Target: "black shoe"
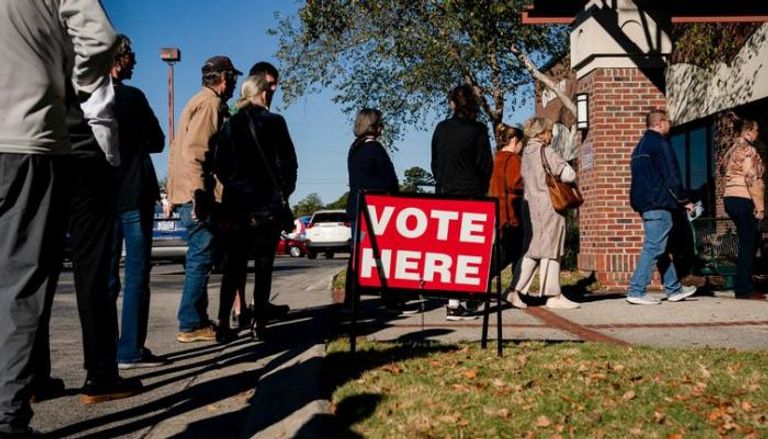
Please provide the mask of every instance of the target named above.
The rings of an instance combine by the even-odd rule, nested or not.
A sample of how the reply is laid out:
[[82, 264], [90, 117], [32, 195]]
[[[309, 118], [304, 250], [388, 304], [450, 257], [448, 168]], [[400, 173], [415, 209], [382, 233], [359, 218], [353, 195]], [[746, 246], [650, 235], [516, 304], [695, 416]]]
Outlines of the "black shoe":
[[287, 305], [276, 305], [272, 303], [268, 302], [266, 309], [266, 315], [269, 320], [278, 320], [282, 318], [290, 311], [290, 307]]
[[216, 330], [216, 341], [221, 344], [227, 344], [237, 339], [238, 335], [236, 331], [230, 328], [220, 327]]
[[99, 379], [87, 378], [83, 387], [80, 399], [81, 403], [86, 405], [124, 398], [132, 396], [140, 392], [143, 388], [141, 381], [135, 378], [123, 378], [117, 376], [107, 379]]
[[263, 323], [254, 322], [251, 327], [250, 333], [253, 340], [255, 341], [262, 342], [266, 341], [266, 325]]
[[118, 362], [118, 369], [125, 370], [139, 368], [147, 368], [163, 366], [169, 363], [165, 358], [154, 355], [149, 349], [143, 347], [143, 352], [142, 356], [139, 360], [130, 362]]
[[30, 399], [30, 403], [36, 403], [57, 398], [63, 396], [65, 393], [65, 385], [62, 379], [49, 376], [39, 380], [34, 380], [32, 384], [32, 393]]
[[254, 306], [250, 305], [244, 309], [241, 309], [241, 311], [238, 315], [233, 312], [233, 322], [235, 327], [239, 329], [244, 329], [250, 327], [253, 316], [253, 307]]
[[450, 321], [456, 321], [473, 320], [478, 318], [477, 315], [469, 311], [463, 306], [459, 305], [460, 306], [455, 308], [447, 307], [447, 312], [446, 319]]

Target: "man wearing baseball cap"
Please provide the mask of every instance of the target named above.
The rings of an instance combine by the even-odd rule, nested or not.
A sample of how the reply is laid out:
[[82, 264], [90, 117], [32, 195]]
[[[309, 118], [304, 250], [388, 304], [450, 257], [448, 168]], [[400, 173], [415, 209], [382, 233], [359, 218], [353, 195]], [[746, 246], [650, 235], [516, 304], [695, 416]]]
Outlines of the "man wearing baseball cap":
[[178, 315], [180, 333], [177, 337], [178, 342], [215, 341], [216, 337], [215, 327], [208, 318], [207, 311], [208, 300], [207, 291], [208, 278], [213, 264], [214, 234], [214, 223], [211, 217], [217, 204], [221, 202], [222, 187], [212, 173], [213, 150], [220, 127], [229, 115], [226, 101], [232, 96], [238, 75], [242, 74], [226, 56], [213, 56], [202, 65], [202, 89], [190, 99], [181, 114], [178, 132], [170, 149], [167, 190], [170, 208], [165, 214], [169, 217], [173, 208], [179, 208], [182, 223], [188, 231], [188, 247], [185, 266], [186, 273]]

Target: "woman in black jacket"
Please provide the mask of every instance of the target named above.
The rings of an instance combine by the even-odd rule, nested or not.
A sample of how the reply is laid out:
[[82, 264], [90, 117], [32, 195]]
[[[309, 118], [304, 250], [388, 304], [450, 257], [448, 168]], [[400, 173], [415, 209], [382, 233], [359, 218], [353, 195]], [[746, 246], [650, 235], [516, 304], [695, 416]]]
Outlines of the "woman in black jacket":
[[[348, 164], [349, 185], [350, 189], [347, 204], [347, 211], [352, 221], [352, 229], [354, 234], [358, 214], [357, 209], [358, 194], [362, 190], [376, 191], [393, 193], [399, 191], [399, 185], [392, 161], [383, 146], [379, 141], [383, 129], [382, 114], [379, 109], [364, 108], [358, 112], [354, 127], [355, 140], [350, 147], [347, 160]], [[349, 307], [351, 303], [351, 276], [347, 276], [347, 281], [345, 299], [345, 306]], [[352, 256], [347, 271], [351, 273]], [[358, 241], [353, 238], [353, 245]]]
[[237, 288], [245, 283], [248, 259], [252, 256], [254, 260], [254, 321], [251, 326], [254, 339], [263, 340], [266, 326], [268, 301], [270, 293], [275, 250], [284, 221], [280, 218], [281, 210], [281, 198], [287, 199], [295, 188], [297, 173], [297, 162], [294, 148], [284, 118], [268, 110], [267, 105], [270, 85], [265, 76], [261, 74], [248, 77], [241, 86], [241, 96], [236, 105], [239, 111], [224, 124], [220, 133], [214, 162], [215, 174], [224, 187], [222, 202], [222, 223], [225, 251], [225, 266], [220, 295], [218, 341], [227, 342], [234, 338], [234, 333], [229, 327], [229, 317]]
[[[433, 135], [431, 147], [432, 152], [431, 169], [436, 182], [436, 193], [469, 197], [483, 197], [488, 193], [493, 167], [493, 160], [487, 127], [476, 120], [478, 113], [478, 104], [471, 87], [465, 84], [456, 87], [450, 92], [449, 101], [453, 116], [437, 124]], [[478, 316], [461, 304], [459, 300], [451, 299], [448, 304], [446, 318], [451, 321], [476, 319]], [[475, 303], [467, 303], [471, 307]]]

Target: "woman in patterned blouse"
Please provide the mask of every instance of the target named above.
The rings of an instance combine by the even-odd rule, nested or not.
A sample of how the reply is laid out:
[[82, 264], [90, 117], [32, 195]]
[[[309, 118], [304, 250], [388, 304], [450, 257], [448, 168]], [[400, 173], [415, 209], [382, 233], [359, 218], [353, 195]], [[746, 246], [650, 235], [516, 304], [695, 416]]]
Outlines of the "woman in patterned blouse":
[[758, 224], [764, 217], [764, 165], [754, 145], [759, 133], [757, 122], [743, 119], [739, 137], [724, 157], [725, 175], [724, 205], [726, 212], [736, 225], [739, 242], [739, 251], [737, 263], [737, 277], [735, 285], [735, 294], [737, 298], [753, 298], [753, 286], [751, 280], [753, 268], [753, 262], [756, 251], [759, 235]]

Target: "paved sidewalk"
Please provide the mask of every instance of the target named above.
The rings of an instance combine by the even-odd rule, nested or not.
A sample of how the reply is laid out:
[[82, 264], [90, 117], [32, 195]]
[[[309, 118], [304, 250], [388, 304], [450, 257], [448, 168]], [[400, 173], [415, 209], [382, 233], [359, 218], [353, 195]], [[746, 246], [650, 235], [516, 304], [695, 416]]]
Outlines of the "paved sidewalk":
[[[737, 300], [727, 296], [694, 296], [681, 302], [663, 302], [659, 305], [633, 305], [626, 302], [623, 294], [609, 294], [585, 297], [579, 310], [552, 310], [542, 306], [531, 306], [526, 311], [505, 307], [502, 316], [502, 333], [505, 340], [595, 341], [612, 343], [670, 347], [715, 347], [764, 350], [768, 349], [768, 300]], [[377, 318], [363, 322], [367, 337], [376, 340], [424, 339], [448, 342], [479, 340], [481, 336], [482, 320], [451, 322], [446, 320], [444, 305], [437, 301], [426, 301], [426, 312], [408, 315], [404, 314], [386, 317], [380, 310], [373, 309]], [[496, 312], [490, 318], [489, 339], [496, 340]]]

